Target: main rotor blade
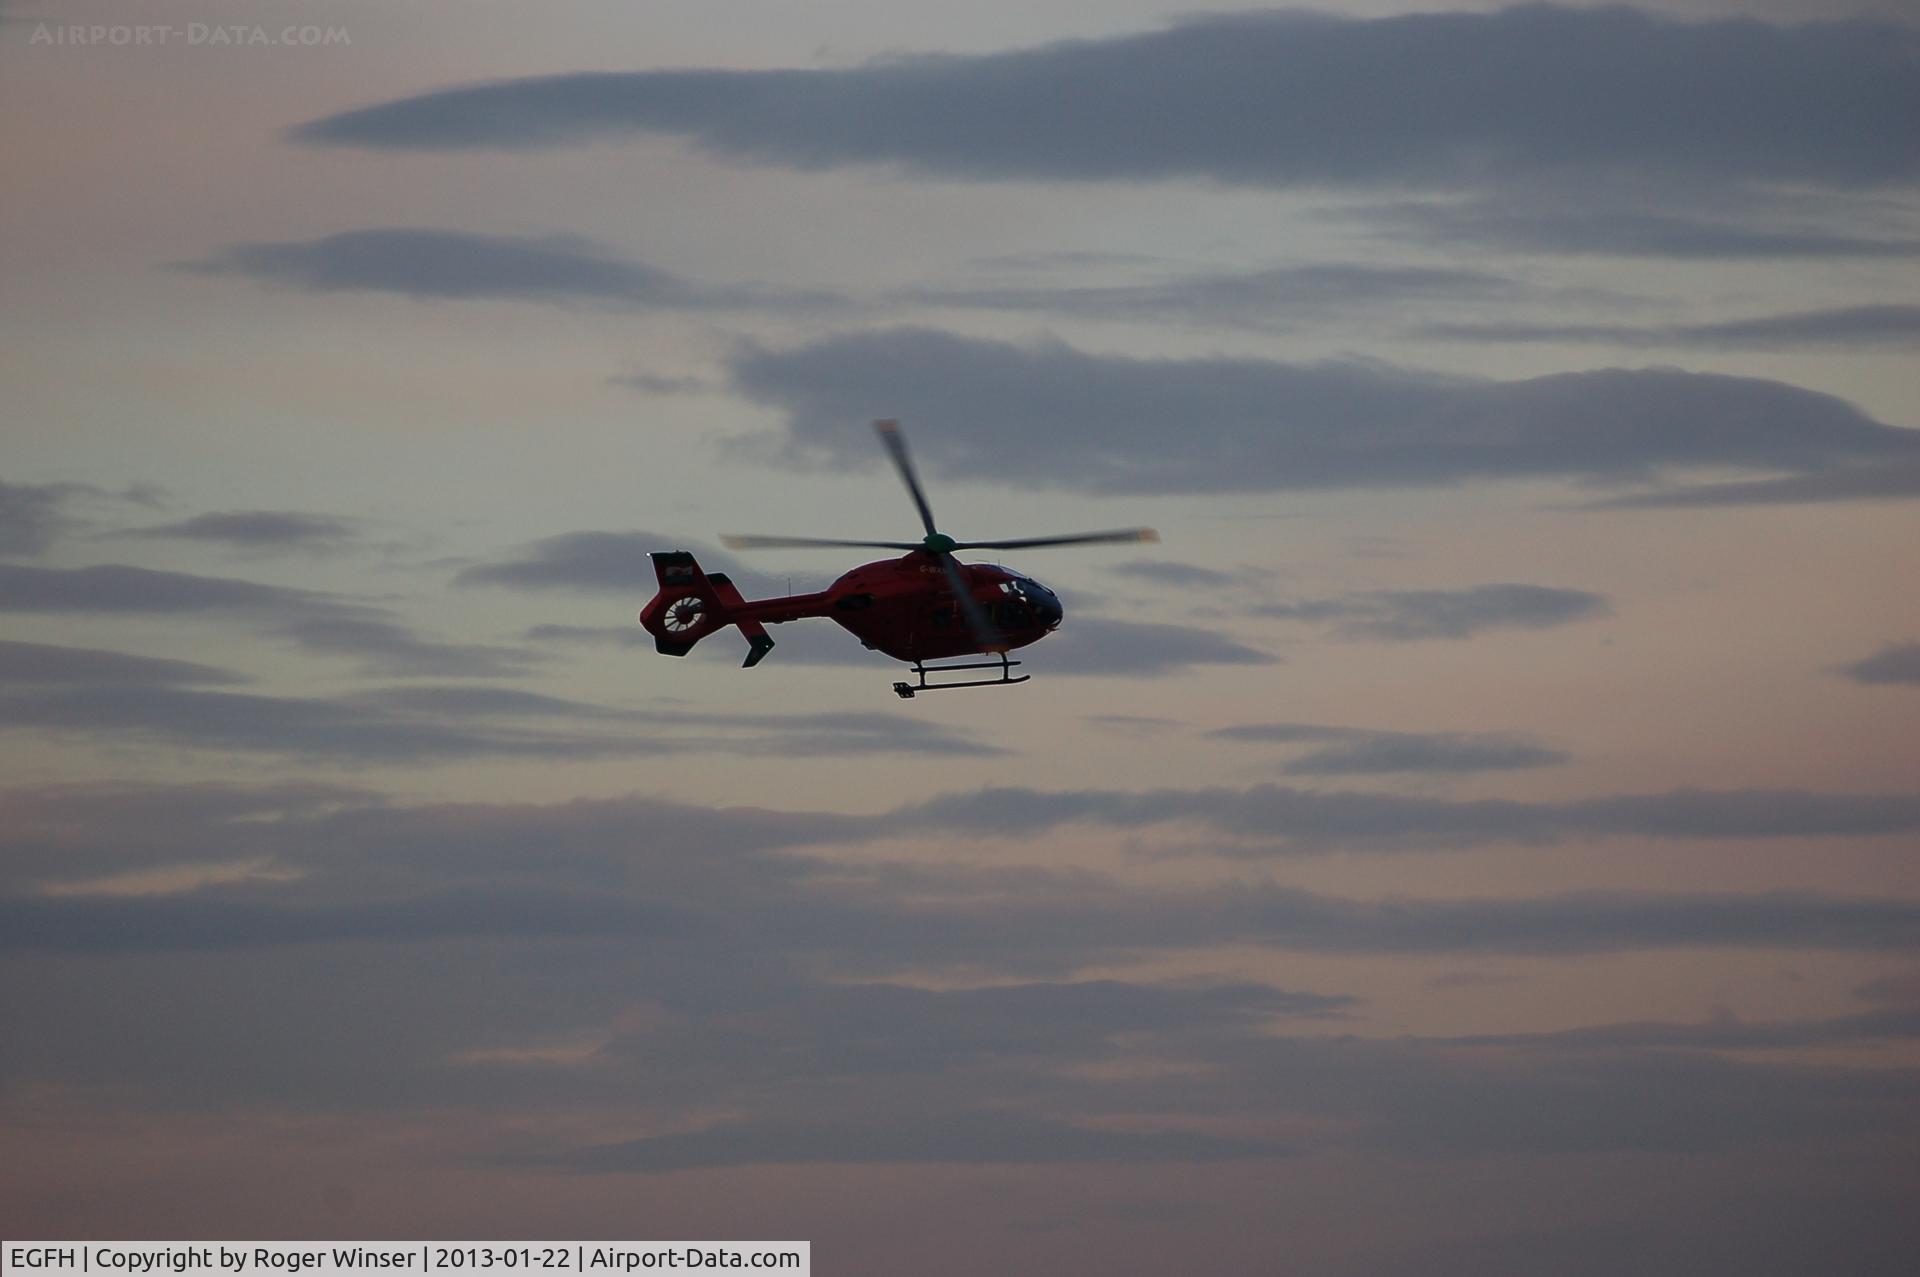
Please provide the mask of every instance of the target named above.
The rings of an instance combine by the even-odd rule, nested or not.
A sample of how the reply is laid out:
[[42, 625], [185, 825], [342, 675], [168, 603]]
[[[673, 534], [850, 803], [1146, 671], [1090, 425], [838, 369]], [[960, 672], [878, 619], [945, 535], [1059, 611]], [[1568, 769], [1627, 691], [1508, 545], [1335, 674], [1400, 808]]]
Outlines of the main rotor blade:
[[1004, 653], [1008, 648], [975, 598], [960, 566], [951, 554], [941, 553], [936, 556], [940, 562], [956, 597], [956, 603], [971, 633], [983, 652]]
[[766, 535], [723, 535], [720, 539], [725, 548], [732, 549], [803, 548], [825, 547], [852, 548], [880, 548], [904, 550], [917, 550], [924, 547], [918, 542], [911, 543], [884, 541], [848, 540]]
[[876, 420], [874, 427], [910, 492], [922, 520], [925, 531], [930, 536], [937, 534], [938, 530], [909, 454], [897, 420]]
[[1101, 532], [1021, 539], [969, 541], [957, 542], [954, 549], [1019, 549], [1080, 544], [1159, 542], [1161, 536], [1152, 528], [1136, 528]]

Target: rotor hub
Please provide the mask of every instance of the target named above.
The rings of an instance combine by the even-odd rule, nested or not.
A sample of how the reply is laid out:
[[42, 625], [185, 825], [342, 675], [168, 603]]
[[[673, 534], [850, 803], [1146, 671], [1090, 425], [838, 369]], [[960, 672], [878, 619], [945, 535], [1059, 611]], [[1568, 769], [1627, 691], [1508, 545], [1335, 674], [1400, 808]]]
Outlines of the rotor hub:
[[937, 554], [954, 552], [958, 543], [951, 537], [941, 533], [935, 532], [929, 534], [924, 538], [923, 547], [928, 552]]

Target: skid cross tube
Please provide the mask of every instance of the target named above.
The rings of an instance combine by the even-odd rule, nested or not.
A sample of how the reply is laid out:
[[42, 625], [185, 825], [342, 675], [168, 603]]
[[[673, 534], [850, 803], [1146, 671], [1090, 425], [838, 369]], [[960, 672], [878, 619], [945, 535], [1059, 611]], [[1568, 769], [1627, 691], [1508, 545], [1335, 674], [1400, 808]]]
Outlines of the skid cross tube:
[[[918, 691], [949, 690], [960, 688], [1019, 684], [1030, 680], [1030, 675], [1011, 676], [1010, 669], [1022, 662], [1010, 661], [1003, 651], [995, 661], [960, 663], [932, 666], [917, 662], [912, 667], [918, 681], [914, 685], [902, 681], [893, 683], [894, 693], [904, 699], [913, 698]], [[998, 678], [931, 683], [927, 681], [927, 675], [978, 669], [993, 669], [1001, 672]]]

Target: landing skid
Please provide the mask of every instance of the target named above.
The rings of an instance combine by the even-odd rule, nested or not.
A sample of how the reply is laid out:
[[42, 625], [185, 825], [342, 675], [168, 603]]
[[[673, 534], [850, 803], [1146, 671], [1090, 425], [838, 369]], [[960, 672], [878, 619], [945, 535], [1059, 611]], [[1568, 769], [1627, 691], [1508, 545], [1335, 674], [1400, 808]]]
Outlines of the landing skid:
[[[996, 661], [929, 666], [916, 662], [912, 669], [918, 681], [912, 684], [902, 681], [893, 683], [894, 693], [903, 699], [910, 699], [922, 691], [1019, 684], [1030, 680], [1030, 675], [1011, 676], [1010, 669], [1022, 663], [1009, 660], [1004, 652]], [[927, 675], [979, 669], [999, 670], [1000, 677], [996, 678], [933, 683], [927, 681]]]

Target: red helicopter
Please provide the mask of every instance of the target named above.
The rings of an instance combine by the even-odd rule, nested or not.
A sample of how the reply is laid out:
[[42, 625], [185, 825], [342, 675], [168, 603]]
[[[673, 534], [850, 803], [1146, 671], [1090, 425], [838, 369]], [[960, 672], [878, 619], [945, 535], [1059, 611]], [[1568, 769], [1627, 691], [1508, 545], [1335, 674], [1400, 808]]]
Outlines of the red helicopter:
[[[660, 590], [638, 615], [662, 654], [683, 656], [701, 639], [732, 624], [750, 643], [744, 667], [757, 665], [775, 645], [764, 626], [811, 617], [829, 617], [870, 648], [912, 665], [916, 683], [894, 682], [895, 693], [909, 699], [920, 691], [1021, 683], [1030, 675], [1012, 676], [1008, 652], [1040, 640], [1059, 626], [1064, 613], [1057, 595], [1036, 580], [997, 565], [958, 563], [954, 552], [971, 549], [1019, 549], [1079, 544], [1154, 542], [1159, 534], [1146, 528], [1011, 540], [959, 541], [938, 531], [897, 422], [884, 419], [873, 424], [917, 506], [926, 535], [918, 542], [877, 542], [759, 535], [722, 537], [727, 548], [872, 547], [907, 551], [902, 557], [867, 563], [844, 574], [823, 592], [747, 601], [724, 573], [705, 574], [689, 551], [651, 553]], [[999, 677], [928, 683], [928, 674], [995, 669]], [[926, 662], [974, 655], [992, 656], [994, 660], [930, 666]]]

